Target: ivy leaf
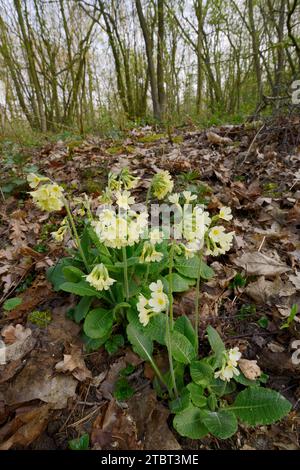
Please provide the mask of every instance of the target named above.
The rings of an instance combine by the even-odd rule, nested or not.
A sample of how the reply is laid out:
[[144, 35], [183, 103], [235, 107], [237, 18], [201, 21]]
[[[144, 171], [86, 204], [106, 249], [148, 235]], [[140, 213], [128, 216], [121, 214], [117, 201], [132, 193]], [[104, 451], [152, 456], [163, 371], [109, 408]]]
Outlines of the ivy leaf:
[[111, 310], [107, 310], [102, 308], [97, 308], [90, 311], [87, 315], [85, 319], [83, 327], [85, 334], [91, 338], [96, 339], [104, 337], [111, 331], [113, 323], [113, 315]]
[[193, 439], [200, 439], [207, 435], [209, 431], [203, 423], [202, 421], [201, 412], [199, 408], [190, 405], [189, 407], [181, 412], [175, 416], [173, 421], [173, 425], [175, 429], [181, 436], [186, 437]]
[[175, 359], [179, 362], [184, 364], [188, 364], [192, 362], [196, 355], [195, 348], [187, 338], [182, 334], [175, 330], [171, 334], [170, 338], [171, 342], [172, 354]]
[[225, 410], [213, 411], [205, 410], [201, 411], [202, 422], [207, 428], [211, 434], [221, 439], [226, 439], [232, 436], [237, 431], [238, 425], [236, 417], [233, 412]]
[[279, 420], [289, 413], [291, 409], [291, 403], [276, 391], [260, 387], [251, 387], [239, 393], [234, 403], [229, 409], [234, 412], [239, 419], [249, 425], [264, 425], [271, 424]]

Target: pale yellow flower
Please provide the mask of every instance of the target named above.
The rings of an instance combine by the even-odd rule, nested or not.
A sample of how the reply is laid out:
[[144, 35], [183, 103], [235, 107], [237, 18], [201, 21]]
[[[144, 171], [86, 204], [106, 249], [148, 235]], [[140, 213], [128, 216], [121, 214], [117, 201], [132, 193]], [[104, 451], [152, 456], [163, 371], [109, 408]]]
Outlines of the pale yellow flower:
[[233, 217], [231, 212], [231, 208], [227, 207], [222, 207], [219, 212], [219, 217], [224, 220], [227, 221], [233, 220], [232, 219]]
[[240, 373], [238, 369], [232, 365], [230, 364], [229, 364], [225, 366], [225, 367], [218, 371], [214, 373], [215, 378], [220, 378], [221, 380], [229, 382], [234, 376], [235, 374], [236, 376], [240, 375]]
[[143, 246], [143, 249], [140, 258], [140, 262], [144, 263], [145, 262], [160, 262], [163, 258], [164, 254], [160, 252], [155, 249], [155, 245], [153, 243], [146, 241]]
[[180, 194], [178, 193], [173, 193], [175, 194], [171, 194], [168, 198], [169, 202], [171, 202], [173, 204], [177, 205], [177, 206], [181, 204], [179, 204], [180, 198]]
[[189, 203], [197, 199], [197, 195], [192, 195], [191, 191], [183, 191], [183, 195], [185, 200], [185, 204], [191, 204]]
[[33, 173], [29, 173], [27, 177], [27, 181], [28, 181], [30, 187], [34, 189], [42, 182], [49, 181], [49, 178], [45, 177], [39, 176]]
[[41, 209], [49, 212], [61, 210], [64, 204], [63, 199], [63, 191], [64, 191], [62, 187], [56, 184], [45, 184], [36, 190], [31, 192], [30, 193], [34, 201], [37, 205]]
[[162, 292], [152, 292], [151, 297], [149, 301], [149, 305], [155, 313], [159, 313], [167, 309], [168, 305], [168, 298], [166, 294]]
[[55, 241], [60, 242], [62, 242], [64, 238], [66, 232], [68, 228], [67, 226], [62, 226], [56, 231], [51, 233], [51, 235]]
[[135, 200], [134, 197], [131, 196], [129, 191], [125, 190], [123, 191], [117, 191], [116, 194], [116, 202], [119, 207], [125, 210], [127, 210], [129, 209], [131, 204], [134, 204]]
[[145, 307], [148, 305], [148, 300], [141, 294], [140, 293], [137, 305], [137, 309], [139, 313], [139, 320], [142, 325], [145, 326], [149, 323], [151, 310], [149, 310]]
[[174, 185], [174, 184], [168, 171], [160, 171], [153, 177], [152, 184], [153, 194], [160, 200], [164, 198], [168, 193], [172, 192]]
[[152, 282], [149, 286], [149, 287], [153, 294], [154, 293], [162, 293], [163, 291], [163, 284], [161, 280], [156, 281], [158, 282]]
[[102, 263], [95, 266], [90, 274], [86, 276], [86, 281], [91, 285], [98, 291], [107, 290], [117, 281], [109, 277], [109, 274], [107, 269], [103, 263]]

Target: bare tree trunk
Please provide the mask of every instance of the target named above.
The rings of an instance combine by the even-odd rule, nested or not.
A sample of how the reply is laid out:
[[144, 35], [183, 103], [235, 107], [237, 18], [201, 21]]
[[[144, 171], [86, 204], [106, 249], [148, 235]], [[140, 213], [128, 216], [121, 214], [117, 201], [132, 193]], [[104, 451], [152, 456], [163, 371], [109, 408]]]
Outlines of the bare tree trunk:
[[150, 82], [151, 93], [153, 108], [153, 114], [156, 119], [160, 120], [161, 116], [161, 112], [159, 104], [157, 84], [154, 62], [153, 57], [153, 46], [151, 37], [150, 33], [142, 8], [140, 0], [135, 0], [136, 6], [141, 28], [142, 29], [145, 45], [148, 65], [148, 69]]

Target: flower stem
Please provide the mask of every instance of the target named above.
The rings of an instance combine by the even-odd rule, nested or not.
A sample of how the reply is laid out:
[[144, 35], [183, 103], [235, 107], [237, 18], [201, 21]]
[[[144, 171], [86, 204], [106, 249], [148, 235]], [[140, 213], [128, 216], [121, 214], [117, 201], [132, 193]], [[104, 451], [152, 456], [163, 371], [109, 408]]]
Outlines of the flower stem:
[[196, 349], [196, 351], [198, 355], [199, 341], [199, 313], [200, 293], [200, 285], [201, 275], [202, 259], [203, 253], [201, 249], [198, 254], [199, 258], [199, 262], [197, 276], [196, 290], [195, 301], [195, 319], [194, 321], [195, 329]]
[[169, 363], [172, 382], [173, 389], [177, 399], [178, 394], [174, 369], [172, 351], [171, 337], [171, 333], [173, 330], [173, 281], [172, 276], [174, 257], [174, 249], [175, 245], [172, 243], [169, 256], [170, 256], [169, 263], [169, 284], [168, 288], [169, 292], [168, 291], [169, 305], [169, 316], [166, 323], [166, 334], [168, 354]]
[[73, 216], [70, 209], [69, 204], [66, 198], [64, 196], [63, 200], [67, 213], [70, 223], [72, 229], [73, 235], [75, 239], [81, 256], [85, 266], [88, 272], [90, 272], [90, 268], [82, 248], [80, 240], [75, 224]]
[[146, 268], [145, 283], [146, 284], [147, 284], [149, 276], [150, 264], [151, 263], [148, 263]]
[[124, 279], [125, 289], [126, 301], [130, 300], [129, 299], [129, 292], [128, 275], [128, 269], [127, 260], [126, 247], [122, 247], [123, 260], [124, 266]]
[[147, 191], [146, 198], [146, 208], [148, 209], [149, 202], [151, 194], [152, 186], [152, 180], [150, 184], [150, 185]]

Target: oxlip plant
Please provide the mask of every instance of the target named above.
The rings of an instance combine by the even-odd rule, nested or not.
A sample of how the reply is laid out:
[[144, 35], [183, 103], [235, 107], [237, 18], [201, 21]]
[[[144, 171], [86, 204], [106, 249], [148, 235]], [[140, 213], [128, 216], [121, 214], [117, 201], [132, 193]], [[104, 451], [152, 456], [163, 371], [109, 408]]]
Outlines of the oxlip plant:
[[[144, 205], [137, 205], [131, 192], [140, 182], [126, 168], [118, 174], [109, 174], [107, 187], [100, 197], [96, 213], [91, 210], [91, 202], [86, 195], [75, 198], [68, 197], [62, 187], [45, 177], [30, 173], [28, 180], [33, 190], [29, 193], [40, 209], [50, 212], [65, 208], [66, 216], [52, 236], [58, 242], [63, 243], [67, 235], [74, 241], [68, 255], [47, 272], [54, 288], [77, 295], [80, 299], [71, 314], [75, 322], [84, 324], [82, 337], [88, 351], [104, 346], [110, 354], [125, 342], [124, 331], [134, 351], [144, 360], [150, 363], [156, 375], [154, 386], [159, 396], [168, 402], [174, 417], [173, 424], [178, 433], [197, 440], [210, 433], [224, 440], [236, 433], [239, 420], [249, 425], [268, 424], [280, 419], [290, 411], [292, 405], [276, 391], [265, 388], [266, 376], [259, 373], [254, 380], [247, 379], [239, 367], [241, 353], [237, 347], [227, 349], [217, 331], [209, 325], [206, 332], [212, 352], [205, 358], [199, 345], [200, 284], [215, 274], [205, 261], [208, 256], [216, 257], [225, 253], [231, 248], [234, 232], [228, 232], [223, 224], [228, 222], [233, 218], [230, 208], [224, 207], [212, 216], [203, 206], [197, 204], [197, 196], [189, 191], [173, 193], [174, 184], [168, 171], [159, 171], [151, 181]], [[173, 309], [174, 295], [188, 290], [195, 285], [195, 307], [192, 321], [184, 314], [175, 318]], [[167, 224], [162, 211], [162, 224], [152, 225], [151, 208], [153, 200], [166, 201], [171, 208]], [[166, 372], [159, 369], [154, 356], [154, 347], [166, 349], [170, 369]]]

